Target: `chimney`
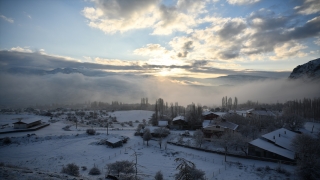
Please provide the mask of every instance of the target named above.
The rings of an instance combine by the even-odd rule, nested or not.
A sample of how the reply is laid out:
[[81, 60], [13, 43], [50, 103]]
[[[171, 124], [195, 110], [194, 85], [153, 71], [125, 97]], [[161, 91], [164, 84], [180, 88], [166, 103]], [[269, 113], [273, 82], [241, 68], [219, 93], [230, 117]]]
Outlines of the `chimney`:
[[279, 136], [280, 138], [280, 134], [279, 132]]
[[273, 139], [275, 139], [275, 136], [273, 136]]
[[284, 131], [284, 134], [286, 134], [286, 131]]

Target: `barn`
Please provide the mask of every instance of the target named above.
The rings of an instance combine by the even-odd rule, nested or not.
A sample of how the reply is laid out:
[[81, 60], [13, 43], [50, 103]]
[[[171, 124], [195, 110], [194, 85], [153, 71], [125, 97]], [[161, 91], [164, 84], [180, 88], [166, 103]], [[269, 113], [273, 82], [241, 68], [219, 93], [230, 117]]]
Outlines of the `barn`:
[[23, 123], [23, 121], [19, 121], [12, 124], [14, 124], [14, 129], [25, 129], [33, 127], [39, 125], [41, 125], [42, 121], [41, 123], [41, 120], [31, 121], [33, 120], [29, 121], [25, 120]]

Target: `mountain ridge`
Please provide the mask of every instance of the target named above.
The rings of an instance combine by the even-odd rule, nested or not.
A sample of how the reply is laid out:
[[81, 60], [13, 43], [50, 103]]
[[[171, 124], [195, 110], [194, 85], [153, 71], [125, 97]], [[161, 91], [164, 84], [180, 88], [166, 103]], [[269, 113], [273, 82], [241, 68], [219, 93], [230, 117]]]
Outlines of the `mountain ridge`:
[[293, 69], [293, 70], [288, 78], [291, 79], [295, 80], [296, 79], [302, 79], [315, 80], [319, 80], [320, 78], [320, 58], [309, 61], [310, 62], [304, 63], [306, 64], [299, 65]]

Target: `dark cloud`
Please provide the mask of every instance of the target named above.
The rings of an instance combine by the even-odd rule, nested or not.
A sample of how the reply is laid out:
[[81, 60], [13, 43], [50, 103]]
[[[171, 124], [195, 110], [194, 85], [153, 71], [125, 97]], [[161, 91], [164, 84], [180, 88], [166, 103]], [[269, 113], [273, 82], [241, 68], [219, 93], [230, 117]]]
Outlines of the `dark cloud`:
[[280, 16], [282, 15], [277, 16], [273, 11], [264, 9], [261, 9], [261, 10], [251, 13], [251, 14], [247, 19], [248, 24], [252, 27], [261, 31], [272, 30], [279, 29], [277, 28], [282, 28], [286, 27], [291, 20], [292, 20], [292, 16]]
[[[242, 46], [244, 54], [250, 55], [264, 53], [273, 52], [276, 46], [288, 42], [292, 41], [296, 41], [308, 38], [315, 37], [320, 35], [320, 17], [316, 17], [306, 22], [302, 26], [294, 27], [295, 28], [290, 27], [286, 27], [286, 22], [288, 25], [289, 19], [281, 17], [268, 17], [267, 19], [263, 19], [262, 24], [254, 26], [252, 27], [259, 28], [257, 32], [247, 37], [243, 42], [247, 41], [251, 42], [249, 46]], [[282, 21], [284, 23], [282, 27], [281, 25]]]
[[301, 14], [306, 14], [306, 15], [318, 13], [320, 12], [320, 1], [318, 0], [304, 0], [302, 5], [298, 6], [297, 6], [293, 9], [297, 10], [295, 11]]
[[193, 45], [193, 41], [189, 41], [185, 42], [182, 48], [182, 51], [184, 52], [179, 52], [177, 56], [180, 57], [187, 57], [188, 53], [193, 50], [192, 43]]
[[[243, 74], [255, 75], [259, 76], [262, 72], [252, 71], [236, 71], [228, 69], [222, 69], [210, 67], [206, 66], [211, 62], [216, 62], [214, 61], [202, 60], [198, 60], [188, 61], [189, 65], [172, 65], [168, 66], [164, 65], [159, 65], [145, 64], [141, 66], [135, 65], [125, 65], [121, 66], [111, 65], [106, 65], [91, 63], [85, 63], [74, 61], [66, 60], [61, 57], [55, 57], [41, 54], [37, 53], [28, 53], [9, 51], [0, 51], [0, 69], [4, 72], [20, 72], [14, 74], [38, 74], [36, 75], [52, 74], [54, 70], [60, 70], [56, 68], [74, 68], [81, 73], [87, 76], [103, 76], [120, 74], [126, 74], [125, 70], [137, 70], [142, 72], [134, 72], [128, 74], [134, 75], [134, 74], [138, 75], [146, 71], [152, 71], [165, 68], [168, 69], [183, 69], [187, 71], [194, 72], [198, 72], [212, 74], [228, 74], [226, 75]], [[274, 75], [279, 78], [280, 77], [287, 77], [290, 75], [286, 71], [284, 76], [278, 76], [279, 72], [271, 72], [271, 71], [262, 76], [271, 77]], [[103, 70], [110, 70], [108, 71], [117, 70], [124, 70], [123, 73], [119, 72], [115, 73], [110, 72], [106, 72]], [[190, 42], [186, 44], [186, 48], [191, 48]]]
[[300, 39], [312, 37], [320, 35], [320, 16], [318, 16], [308, 21], [303, 25], [305, 26], [297, 27], [292, 30], [287, 31], [284, 35], [288, 38], [286, 39]]
[[241, 33], [247, 26], [246, 26], [245, 22], [238, 20], [232, 20], [234, 21], [229, 21], [224, 24], [221, 29], [217, 32], [221, 39], [227, 40], [228, 39], [232, 38], [237, 35]]

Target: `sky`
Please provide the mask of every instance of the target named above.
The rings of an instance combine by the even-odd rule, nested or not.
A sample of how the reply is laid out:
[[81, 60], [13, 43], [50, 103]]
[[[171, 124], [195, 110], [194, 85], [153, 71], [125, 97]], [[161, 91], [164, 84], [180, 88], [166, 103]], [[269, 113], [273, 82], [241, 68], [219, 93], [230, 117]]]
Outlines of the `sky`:
[[[316, 0], [158, 0], [83, 0], [76, 1], [51, 0], [31, 0], [27, 1], [0, 1], [0, 68], [2, 72], [18, 68], [49, 71], [59, 68], [78, 68], [103, 73], [105, 86], [115, 86], [106, 79], [118, 79], [115, 92], [121, 94], [118, 87], [124, 85], [120, 90], [130, 89], [130, 93], [137, 91], [133, 96], [140, 96], [144, 94], [156, 97], [162, 93], [148, 93], [140, 87], [133, 87], [132, 83], [136, 81], [141, 83], [149, 89], [151, 83], [159, 82], [159, 87], [167, 86], [172, 87], [186, 85], [206, 87], [221, 86], [223, 82], [217, 82], [221, 77], [247, 75], [263, 78], [271, 78], [280, 79], [287, 78], [292, 70], [297, 66], [320, 57], [320, 1]], [[0, 83], [7, 86], [4, 90], [14, 96], [12, 89], [25, 77], [2, 73]], [[50, 79], [48, 86], [64, 80]], [[48, 76], [41, 76], [41, 80], [48, 82]], [[5, 103], [13, 102], [13, 98], [6, 98]], [[27, 96], [27, 92], [20, 92], [19, 96]], [[71, 86], [72, 91], [80, 88], [76, 86]], [[44, 89], [40, 93], [49, 94]], [[8, 97], [6, 93], [1, 93], [3, 97]], [[86, 86], [80, 82], [79, 86]], [[85, 76], [81, 79], [92, 77]]]

